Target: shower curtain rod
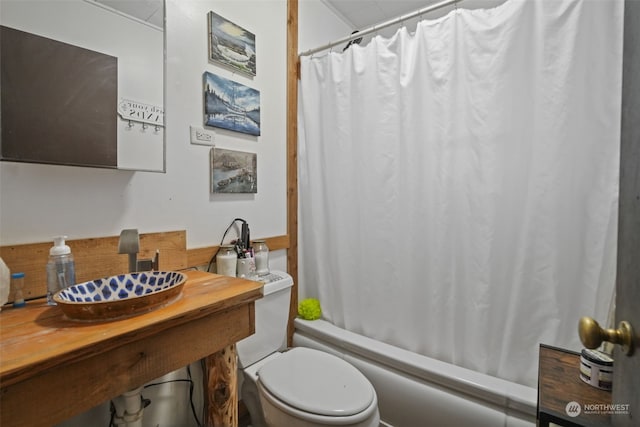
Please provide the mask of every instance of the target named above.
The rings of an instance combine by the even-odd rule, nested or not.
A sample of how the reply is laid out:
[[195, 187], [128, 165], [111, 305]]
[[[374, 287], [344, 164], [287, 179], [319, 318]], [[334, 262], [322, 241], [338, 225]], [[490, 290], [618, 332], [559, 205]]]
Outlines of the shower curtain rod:
[[353, 40], [375, 32], [381, 29], [389, 27], [424, 14], [459, 2], [464, 0], [446, 0], [410, 13], [373, 26], [348, 36], [319, 47], [311, 49], [299, 54], [299, 56], [306, 56], [329, 49], [333, 47]]

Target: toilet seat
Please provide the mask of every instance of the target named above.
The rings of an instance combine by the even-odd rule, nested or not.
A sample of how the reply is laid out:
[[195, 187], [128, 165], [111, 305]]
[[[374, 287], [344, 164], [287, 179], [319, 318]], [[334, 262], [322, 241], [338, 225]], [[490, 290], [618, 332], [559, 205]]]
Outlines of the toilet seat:
[[266, 364], [258, 370], [258, 384], [263, 390], [266, 397], [283, 410], [313, 418], [319, 417], [352, 422], [370, 416], [373, 411], [377, 410], [377, 399], [373, 387], [363, 374], [350, 364], [334, 355], [302, 347], [296, 347], [282, 354], [277, 358]]
[[[266, 425], [275, 426], [293, 426], [308, 427], [331, 426], [368, 427], [379, 427], [379, 418], [377, 397], [375, 397], [370, 406], [364, 411], [358, 414], [347, 416], [324, 416], [302, 411], [287, 405], [275, 397], [259, 382], [257, 384], [261, 400], [265, 413], [269, 412], [274, 418], [264, 415], [272, 421]], [[275, 414], [269, 409], [269, 405], [276, 410]], [[287, 414], [283, 418], [282, 414]]]

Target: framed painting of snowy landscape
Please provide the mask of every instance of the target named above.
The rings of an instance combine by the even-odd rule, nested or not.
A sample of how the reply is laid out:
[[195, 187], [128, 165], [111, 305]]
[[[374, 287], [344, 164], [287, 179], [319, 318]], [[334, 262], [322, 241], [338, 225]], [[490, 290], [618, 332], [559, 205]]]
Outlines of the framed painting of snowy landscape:
[[219, 63], [230, 67], [234, 69], [253, 76], [256, 76], [256, 50], [255, 35], [241, 27], [213, 12], [209, 12], [208, 16], [209, 32], [209, 57], [210, 61]]
[[260, 136], [260, 92], [254, 89], [206, 71], [203, 76], [204, 84], [204, 124], [206, 125], [257, 136]]
[[213, 147], [210, 152], [211, 170], [211, 193], [257, 193], [257, 154], [253, 153], [224, 149]]

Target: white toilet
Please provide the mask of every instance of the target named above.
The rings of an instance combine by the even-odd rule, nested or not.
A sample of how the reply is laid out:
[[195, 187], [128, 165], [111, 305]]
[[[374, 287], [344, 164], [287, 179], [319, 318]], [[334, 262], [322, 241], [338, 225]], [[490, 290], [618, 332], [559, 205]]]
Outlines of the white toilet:
[[239, 381], [240, 397], [249, 410], [253, 427], [306, 427], [329, 426], [379, 427], [379, 416], [376, 392], [366, 377], [351, 364], [331, 354], [308, 348], [298, 347], [286, 350], [286, 337], [291, 287], [293, 283], [291, 276], [282, 272], [271, 272], [263, 289], [264, 298], [256, 301], [255, 310], [255, 334], [237, 343], [239, 363]]

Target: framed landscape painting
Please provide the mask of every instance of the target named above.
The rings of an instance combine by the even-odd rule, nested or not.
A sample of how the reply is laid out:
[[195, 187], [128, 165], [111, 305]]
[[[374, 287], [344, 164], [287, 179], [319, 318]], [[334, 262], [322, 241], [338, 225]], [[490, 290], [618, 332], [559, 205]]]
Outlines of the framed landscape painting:
[[219, 63], [252, 76], [256, 76], [256, 43], [254, 34], [213, 12], [209, 12], [208, 16], [209, 34], [209, 59], [213, 62]]
[[257, 193], [257, 154], [233, 150], [217, 148], [211, 148], [211, 193]]
[[203, 76], [204, 84], [204, 124], [206, 125], [257, 136], [260, 136], [260, 91], [206, 71]]

